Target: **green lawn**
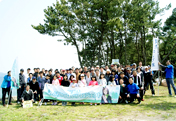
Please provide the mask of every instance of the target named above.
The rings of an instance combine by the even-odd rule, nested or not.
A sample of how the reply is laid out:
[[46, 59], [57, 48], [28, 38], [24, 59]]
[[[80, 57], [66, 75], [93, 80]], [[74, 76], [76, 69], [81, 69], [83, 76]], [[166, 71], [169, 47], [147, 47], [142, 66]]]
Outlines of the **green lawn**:
[[34, 104], [34, 107], [25, 109], [22, 108], [14, 102], [12, 106], [6, 107], [1, 106], [0, 115], [0, 120], [4, 121], [7, 120], [13, 120], [18, 121], [22, 120], [22, 121], [26, 120], [35, 121], [42, 120], [40, 121], [51, 120], [104, 120], [113, 120], [111, 121], [118, 120], [166, 120], [176, 120], [176, 98], [168, 96], [168, 91], [166, 87], [160, 86], [159, 89], [159, 96], [158, 93], [158, 89], [155, 85], [156, 96], [152, 97], [150, 92], [152, 91], [148, 90], [144, 98], [146, 100], [141, 103], [142, 104], [137, 104], [136, 105], [137, 101], [133, 104], [112, 104], [102, 105], [92, 106], [88, 103], [84, 105], [79, 105], [78, 103], [73, 107], [69, 102], [68, 106], [64, 106], [66, 107], [61, 106], [60, 102], [58, 106], [53, 106], [49, 104], [46, 106], [44, 105], [40, 107], [37, 106], [37, 104]]

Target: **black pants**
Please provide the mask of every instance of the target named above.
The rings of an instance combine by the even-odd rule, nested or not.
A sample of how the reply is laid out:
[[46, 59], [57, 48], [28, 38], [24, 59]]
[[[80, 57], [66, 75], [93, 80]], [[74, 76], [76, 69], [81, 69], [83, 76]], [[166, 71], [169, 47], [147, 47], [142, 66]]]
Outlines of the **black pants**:
[[138, 102], [141, 102], [141, 97], [137, 97], [137, 94], [130, 94], [130, 97], [126, 98], [128, 99], [128, 101], [132, 102], [136, 99], [138, 99]]
[[127, 100], [127, 95], [125, 94], [120, 94], [121, 98], [120, 100], [120, 97], [118, 103], [122, 103], [123, 101]]
[[150, 81], [146, 81], [144, 85], [146, 91], [147, 90], [148, 90], [150, 84], [151, 93], [154, 94], [155, 94], [154, 86], [153, 85], [153, 81], [151, 79]]
[[2, 88], [2, 103], [4, 106], [5, 102], [6, 93], [8, 93], [9, 103], [10, 105], [11, 101], [12, 91], [12, 89], [10, 93], [10, 89], [11, 87], [7, 88]]
[[139, 91], [141, 99], [143, 99], [144, 91], [144, 89], [141, 90], [141, 88]]
[[43, 97], [43, 90], [40, 89], [38, 94], [40, 95], [40, 101]]
[[25, 89], [25, 85], [21, 85], [21, 88], [17, 89], [17, 101], [21, 101], [21, 96]]

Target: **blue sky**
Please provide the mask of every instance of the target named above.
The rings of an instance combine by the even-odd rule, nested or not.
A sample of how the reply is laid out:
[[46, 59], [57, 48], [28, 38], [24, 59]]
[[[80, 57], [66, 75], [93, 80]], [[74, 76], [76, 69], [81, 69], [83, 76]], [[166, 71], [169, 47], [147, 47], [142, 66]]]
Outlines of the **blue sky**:
[[[72, 46], [64, 46], [62, 42], [56, 42], [63, 37], [51, 37], [47, 35], [42, 35], [32, 28], [30, 24], [37, 25], [42, 22], [43, 24], [44, 14], [43, 10], [49, 6], [56, 2], [56, 0], [0, 0], [0, 72], [6, 72], [11, 69], [15, 58], [18, 57], [19, 61], [19, 68], [24, 68], [25, 70], [29, 67], [32, 68], [37, 67], [49, 69], [50, 68], [68, 68], [72, 66], [79, 67], [79, 63], [77, 57], [76, 48]], [[172, 9], [176, 7], [176, 0], [159, 0], [160, 4], [160, 7], [165, 7], [166, 4], [172, 3], [171, 9], [165, 12], [162, 16], [158, 15], [155, 20], [163, 19], [163, 23], [172, 13]]]

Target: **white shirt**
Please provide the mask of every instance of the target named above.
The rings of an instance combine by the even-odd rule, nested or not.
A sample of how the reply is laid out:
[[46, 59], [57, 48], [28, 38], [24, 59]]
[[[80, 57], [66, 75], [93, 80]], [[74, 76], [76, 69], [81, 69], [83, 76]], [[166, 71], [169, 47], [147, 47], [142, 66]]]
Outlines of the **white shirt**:
[[29, 74], [26, 73], [24, 76], [25, 76], [25, 81], [27, 84], [27, 79], [29, 78]]
[[78, 86], [81, 87], [87, 86], [86, 80], [84, 78], [83, 80], [79, 80], [78, 82]]
[[78, 84], [76, 83], [72, 83], [68, 86], [71, 87], [73, 86], [78, 87]]
[[110, 81], [109, 80], [108, 85], [116, 85], [115, 81], [112, 82]]
[[106, 86], [107, 84], [107, 82], [105, 78], [101, 79], [99, 79], [98, 82], [99, 86], [100, 85]]
[[91, 77], [88, 78], [86, 75], [86, 80], [87, 86], [88, 86], [91, 80]]

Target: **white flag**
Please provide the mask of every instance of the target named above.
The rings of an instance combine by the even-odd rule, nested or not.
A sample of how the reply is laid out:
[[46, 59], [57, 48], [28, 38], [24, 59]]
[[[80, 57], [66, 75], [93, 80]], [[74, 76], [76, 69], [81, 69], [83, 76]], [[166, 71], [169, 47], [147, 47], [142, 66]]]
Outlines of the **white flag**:
[[158, 60], [159, 54], [159, 49], [158, 38], [154, 38], [153, 41], [153, 50], [152, 59], [151, 70], [154, 71], [158, 71], [159, 69], [159, 64], [158, 66], [159, 58]]

